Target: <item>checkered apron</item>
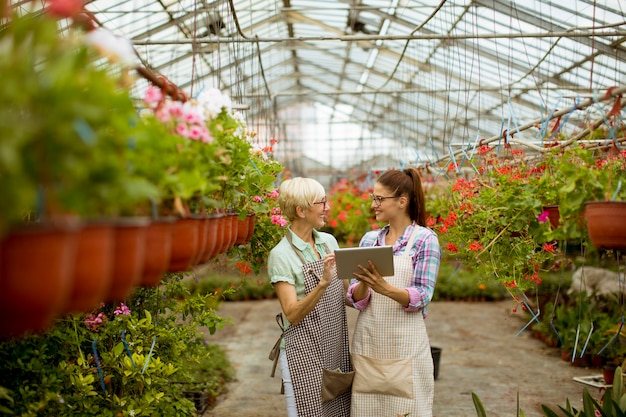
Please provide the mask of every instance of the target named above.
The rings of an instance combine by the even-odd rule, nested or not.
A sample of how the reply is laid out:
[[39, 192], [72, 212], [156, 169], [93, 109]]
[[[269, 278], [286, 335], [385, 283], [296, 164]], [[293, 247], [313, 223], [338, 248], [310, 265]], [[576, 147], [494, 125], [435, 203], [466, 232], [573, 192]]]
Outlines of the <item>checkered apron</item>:
[[[295, 395], [298, 417], [349, 417], [351, 396], [349, 391], [328, 402], [322, 403], [321, 394], [323, 368], [345, 372], [352, 371], [349, 350], [348, 330], [344, 299], [344, 289], [343, 282], [335, 276], [332, 282], [326, 290], [313, 310], [297, 325], [290, 325], [284, 332], [286, 355]], [[306, 263], [300, 251], [292, 243], [292, 246], [302, 261], [306, 295], [318, 285], [323, 272], [323, 260]]]
[[[352, 392], [351, 417], [394, 417], [407, 414], [411, 417], [431, 417], [434, 392], [433, 364], [428, 337], [422, 311], [406, 312], [398, 302], [372, 291], [371, 298], [368, 307], [359, 313], [352, 344], [352, 353], [380, 359], [393, 359], [412, 358], [413, 392], [413, 399], [390, 395]], [[394, 256], [395, 276], [383, 277], [387, 282], [398, 288], [405, 288], [409, 286], [413, 276], [413, 266], [409, 252], [416, 239], [418, 228], [415, 228], [404, 251]]]

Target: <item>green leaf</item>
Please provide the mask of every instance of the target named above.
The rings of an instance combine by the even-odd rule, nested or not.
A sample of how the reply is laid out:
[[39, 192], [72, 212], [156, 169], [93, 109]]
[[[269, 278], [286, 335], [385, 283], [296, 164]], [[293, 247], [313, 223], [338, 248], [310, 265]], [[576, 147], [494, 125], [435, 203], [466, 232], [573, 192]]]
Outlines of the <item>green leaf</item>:
[[486, 417], [486, 412], [482, 403], [478, 396], [473, 392], [471, 393], [473, 402], [477, 413], [477, 417]]

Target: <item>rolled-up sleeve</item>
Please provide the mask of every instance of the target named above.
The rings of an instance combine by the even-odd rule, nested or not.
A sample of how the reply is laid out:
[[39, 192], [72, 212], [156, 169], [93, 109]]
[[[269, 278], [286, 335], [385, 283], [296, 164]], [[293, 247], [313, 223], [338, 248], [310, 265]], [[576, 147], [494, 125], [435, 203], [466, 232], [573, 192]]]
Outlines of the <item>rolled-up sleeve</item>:
[[359, 283], [359, 281], [355, 279], [352, 279], [349, 285], [346, 296], [347, 300], [351, 303], [353, 307], [361, 311], [365, 310], [368, 305], [371, 298], [371, 292], [372, 290], [368, 288], [367, 296], [361, 300], [355, 302], [353, 295], [356, 288]]

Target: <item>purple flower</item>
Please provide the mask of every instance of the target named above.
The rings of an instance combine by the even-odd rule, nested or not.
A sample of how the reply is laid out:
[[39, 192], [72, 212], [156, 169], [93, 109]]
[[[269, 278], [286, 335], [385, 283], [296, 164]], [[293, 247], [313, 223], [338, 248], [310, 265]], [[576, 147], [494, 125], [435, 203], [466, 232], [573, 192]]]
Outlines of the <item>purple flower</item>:
[[122, 315], [129, 315], [131, 312], [129, 308], [123, 303], [120, 303], [120, 306], [114, 310], [114, 313], [116, 316], [121, 314]]
[[549, 218], [549, 212], [544, 210], [538, 217], [538, 222], [543, 223], [547, 222]]

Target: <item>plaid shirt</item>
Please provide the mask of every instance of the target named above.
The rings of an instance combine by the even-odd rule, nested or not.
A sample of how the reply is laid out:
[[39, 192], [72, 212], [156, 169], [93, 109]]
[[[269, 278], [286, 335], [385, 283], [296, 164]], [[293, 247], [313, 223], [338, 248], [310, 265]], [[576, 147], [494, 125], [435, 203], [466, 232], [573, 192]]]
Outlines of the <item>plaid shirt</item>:
[[[438, 275], [441, 258], [441, 252], [437, 236], [431, 229], [413, 224], [405, 229], [404, 233], [393, 245], [393, 254], [397, 255], [404, 250], [415, 227], [419, 227], [414, 246], [408, 251], [412, 259], [414, 273], [410, 286], [406, 288], [410, 299], [409, 305], [404, 310], [409, 312], [422, 310], [425, 318], [427, 314], [427, 306], [432, 299]], [[385, 246], [384, 240], [389, 228], [388, 224], [382, 229], [366, 233], [361, 240], [359, 246]], [[353, 298], [353, 293], [359, 281], [353, 277], [348, 288], [347, 297], [354, 307], [363, 311], [369, 303], [371, 291], [369, 288], [367, 297], [357, 302]]]

